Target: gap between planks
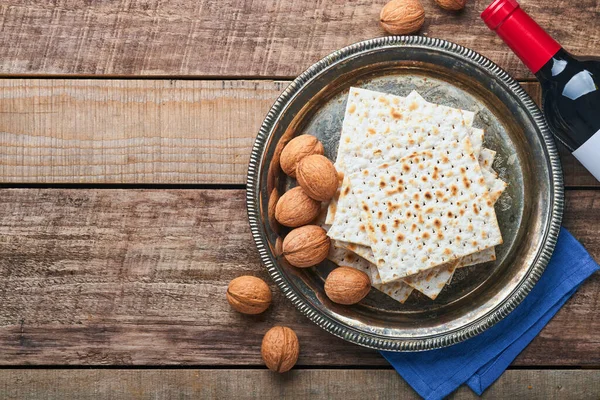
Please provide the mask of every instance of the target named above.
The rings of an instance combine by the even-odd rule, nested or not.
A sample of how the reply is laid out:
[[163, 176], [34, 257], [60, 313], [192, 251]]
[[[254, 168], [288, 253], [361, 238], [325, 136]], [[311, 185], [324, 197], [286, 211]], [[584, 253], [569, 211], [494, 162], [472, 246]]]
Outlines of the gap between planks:
[[[250, 152], [261, 122], [275, 100], [289, 81], [236, 81], [145, 80], [0, 79], [0, 184], [193, 184], [244, 185]], [[600, 187], [599, 183], [563, 148], [562, 157], [566, 186]], [[539, 84], [523, 82], [523, 86], [539, 104], [540, 93]]]

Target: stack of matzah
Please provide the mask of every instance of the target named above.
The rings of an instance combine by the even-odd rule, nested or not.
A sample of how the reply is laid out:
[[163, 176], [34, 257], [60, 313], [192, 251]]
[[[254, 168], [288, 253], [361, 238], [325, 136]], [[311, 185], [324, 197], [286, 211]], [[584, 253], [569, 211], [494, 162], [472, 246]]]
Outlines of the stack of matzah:
[[351, 87], [335, 166], [343, 179], [336, 198], [330, 203], [325, 224], [334, 245], [329, 257], [333, 262], [363, 270], [371, 276], [373, 286], [399, 301], [404, 302], [415, 288], [433, 300], [450, 281], [456, 268], [487, 262], [495, 259], [494, 246], [503, 243], [493, 205], [507, 185], [498, 178], [491, 166], [496, 152], [482, 147], [485, 132], [472, 126], [475, 113], [426, 102], [417, 92], [402, 97]]

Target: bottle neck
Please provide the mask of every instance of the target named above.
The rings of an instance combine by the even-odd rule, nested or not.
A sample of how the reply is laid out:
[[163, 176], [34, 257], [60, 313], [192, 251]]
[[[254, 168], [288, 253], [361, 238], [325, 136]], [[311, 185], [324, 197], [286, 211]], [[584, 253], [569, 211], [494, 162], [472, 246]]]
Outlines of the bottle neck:
[[550, 60], [535, 73], [536, 77], [540, 80], [545, 80], [547, 81], [552, 80], [568, 69], [569, 65], [571, 65], [575, 59], [567, 52], [561, 48], [558, 52], [553, 55]]
[[496, 0], [482, 13], [482, 17], [488, 26], [497, 33], [534, 74], [538, 72], [562, 47], [526, 13], [522, 10], [515, 0]]

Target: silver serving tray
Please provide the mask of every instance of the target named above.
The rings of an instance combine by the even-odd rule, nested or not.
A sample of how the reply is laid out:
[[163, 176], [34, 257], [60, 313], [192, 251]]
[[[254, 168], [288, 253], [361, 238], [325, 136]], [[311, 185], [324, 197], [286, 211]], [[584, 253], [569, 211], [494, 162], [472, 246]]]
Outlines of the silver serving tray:
[[[252, 151], [247, 177], [247, 204], [250, 226], [262, 261], [279, 287], [298, 309], [319, 326], [339, 337], [366, 347], [396, 351], [416, 351], [448, 346], [481, 333], [502, 319], [520, 303], [540, 277], [553, 251], [560, 227], [564, 198], [561, 167], [554, 141], [538, 108], [517, 82], [491, 61], [468, 49], [446, 41], [424, 37], [386, 37], [358, 43], [335, 52], [313, 65], [290, 84], [277, 100], [264, 120]], [[296, 184], [281, 171], [279, 163], [280, 151], [292, 137], [305, 133], [317, 136], [323, 142], [329, 159], [335, 159], [348, 90], [351, 85], [404, 96], [414, 89], [430, 101], [477, 112], [474, 125], [486, 130], [485, 146], [498, 152], [494, 168], [510, 185], [495, 207], [505, 243], [497, 248], [497, 261], [458, 270], [449, 286], [433, 302], [421, 294], [414, 295], [403, 305], [374, 290], [359, 305], [343, 306], [330, 302], [323, 291], [323, 280], [334, 266], [327, 260], [316, 268], [298, 269], [290, 266], [281, 255], [281, 240], [289, 230], [280, 226], [273, 218], [275, 202], [280, 194]]]

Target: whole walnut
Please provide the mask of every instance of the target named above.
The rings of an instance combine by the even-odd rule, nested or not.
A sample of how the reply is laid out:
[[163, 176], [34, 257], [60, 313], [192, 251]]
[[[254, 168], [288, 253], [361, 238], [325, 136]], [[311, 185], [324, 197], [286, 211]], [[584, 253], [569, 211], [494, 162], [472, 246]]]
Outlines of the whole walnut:
[[299, 184], [304, 190], [308, 196], [318, 201], [329, 201], [335, 194], [337, 190], [339, 181], [337, 172], [332, 162], [324, 156], [315, 154], [303, 158], [298, 164], [296, 172], [296, 177]]
[[282, 225], [290, 227], [297, 227], [308, 224], [317, 217], [321, 209], [321, 204], [312, 198], [299, 186], [288, 191], [281, 196], [277, 202], [275, 208], [275, 218]]
[[303, 268], [315, 266], [321, 262], [327, 257], [330, 247], [330, 239], [327, 235], [324, 229], [319, 226], [313, 225], [307, 225], [296, 229], [288, 233], [283, 242], [283, 254], [288, 262], [292, 265], [298, 267]]
[[289, 176], [295, 178], [296, 176], [296, 169], [299, 161], [308, 155], [317, 154], [324, 155], [324, 148], [320, 141], [315, 136], [305, 134], [296, 137], [289, 142], [284, 148], [281, 154], [280, 163], [282, 170]]
[[355, 304], [361, 301], [369, 292], [371, 288], [370, 278], [363, 272], [350, 267], [342, 266], [333, 270], [326, 279], [324, 288], [326, 294], [330, 300], [338, 304], [349, 305]]
[[299, 342], [297, 336], [293, 330], [287, 327], [275, 326], [266, 333], [263, 339], [261, 349], [261, 353], [263, 360], [268, 368], [273, 371], [281, 373], [289, 371], [297, 362], [299, 354]]
[[232, 280], [229, 284], [227, 291], [227, 300], [232, 307], [239, 312], [246, 314], [259, 314], [263, 312], [270, 306], [272, 299], [272, 295], [269, 287], [262, 279], [252, 276], [241, 276]]
[[390, 0], [383, 8], [380, 14], [380, 25], [389, 33], [397, 35], [404, 35], [416, 32], [421, 28], [425, 20], [425, 12], [423, 7], [419, 0]]

